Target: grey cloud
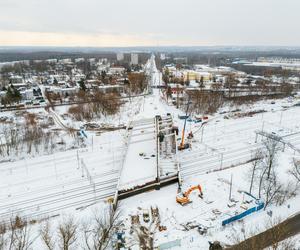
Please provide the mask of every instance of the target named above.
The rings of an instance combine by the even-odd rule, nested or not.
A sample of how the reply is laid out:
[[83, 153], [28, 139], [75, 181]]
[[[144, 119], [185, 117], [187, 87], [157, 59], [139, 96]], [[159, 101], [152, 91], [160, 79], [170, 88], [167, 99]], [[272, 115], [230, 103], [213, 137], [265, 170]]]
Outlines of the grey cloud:
[[0, 0], [0, 30], [67, 33], [90, 34], [135, 35], [171, 41], [175, 44], [184, 41], [193, 44], [211, 43], [215, 44], [260, 45], [300, 45], [300, 32], [297, 32], [300, 19], [298, 12], [300, 8], [300, 1], [295, 0], [175, 0]]

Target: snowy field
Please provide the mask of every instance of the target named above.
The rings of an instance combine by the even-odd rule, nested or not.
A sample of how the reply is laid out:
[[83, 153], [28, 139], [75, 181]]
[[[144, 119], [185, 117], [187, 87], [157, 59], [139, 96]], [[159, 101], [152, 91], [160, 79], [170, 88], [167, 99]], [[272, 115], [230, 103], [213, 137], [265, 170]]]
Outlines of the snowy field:
[[102, 199], [107, 199], [114, 196], [119, 176], [120, 167], [123, 160], [123, 154], [124, 148], [122, 132], [111, 132], [98, 136], [94, 135], [93, 145], [83, 149], [75, 150], [71, 150], [64, 152], [7, 163], [0, 165], [1, 170], [0, 209], [0, 215], [2, 220], [7, 220], [14, 215], [18, 215], [29, 218], [37, 218], [45, 216], [50, 216], [58, 214], [65, 209], [72, 208], [74, 209], [90, 205]]
[[[287, 98], [277, 101], [273, 105], [270, 100], [260, 101], [254, 104], [235, 107], [224, 107], [219, 113], [208, 117], [207, 124], [188, 122], [186, 134], [192, 131], [194, 135], [190, 149], [178, 153], [176, 159], [172, 158], [172, 165], [178, 162], [183, 184], [182, 189], [186, 190], [191, 186], [201, 184], [203, 191], [203, 199], [199, 198], [196, 192], [191, 194], [192, 203], [182, 207], [176, 201], [178, 184], [165, 187], [160, 190], [144, 193], [121, 201], [120, 205], [125, 225], [125, 234], [127, 239], [133, 238], [130, 233], [131, 215], [139, 215], [142, 221], [142, 210], [157, 206], [161, 217], [161, 223], [167, 229], [155, 234], [155, 245], [177, 240], [180, 244], [176, 249], [208, 249], [208, 241], [218, 240], [232, 245], [232, 235], [241, 233], [241, 229], [246, 226], [248, 230], [263, 231], [265, 223], [274, 218], [284, 219], [300, 211], [299, 195], [290, 199], [281, 206], [270, 205], [266, 211], [262, 210], [225, 227], [221, 225], [222, 220], [243, 211], [244, 202], [247, 198], [242, 191], [249, 191], [249, 175], [252, 165], [248, 161], [252, 159], [256, 151], [262, 147], [262, 136], [255, 133], [261, 131], [280, 137], [288, 144], [279, 152], [277, 168], [280, 181], [285, 182], [291, 178], [287, 173], [291, 168], [294, 157], [299, 159], [300, 141], [300, 107], [293, 107], [300, 100]], [[39, 218], [57, 215], [74, 215], [77, 220], [88, 220], [94, 210], [103, 211], [102, 202], [114, 197], [117, 190], [126, 189], [143, 184], [154, 179], [156, 175], [156, 152], [155, 115], [171, 114], [175, 125], [182, 129], [184, 122], [177, 117], [184, 113], [166, 102], [160, 90], [155, 88], [150, 96], [135, 98], [125, 104], [119, 115], [105, 119], [101, 119], [93, 122], [115, 126], [122, 124], [131, 124], [133, 129], [128, 131], [124, 129], [102, 133], [87, 131], [86, 148], [69, 150], [0, 164], [0, 218], [6, 222], [11, 216], [16, 214], [29, 218]], [[67, 107], [60, 107], [55, 110], [57, 116], [56, 125], [62, 129], [66, 126], [78, 129], [83, 124], [74, 121], [65, 115]], [[153, 87], [160, 84], [161, 76], [153, 61], [146, 68], [151, 71]], [[207, 235], [200, 235], [197, 229], [186, 229], [187, 225], [202, 224], [208, 228]], [[235, 206], [228, 206], [231, 177], [232, 181], [231, 197], [236, 200]], [[39, 239], [32, 249], [42, 249]], [[54, 224], [61, 220], [61, 216], [52, 220]], [[248, 208], [254, 204], [253, 200], [248, 202]], [[268, 214], [270, 210], [273, 214], [271, 219]], [[253, 115], [243, 115], [251, 111]], [[257, 186], [253, 192], [257, 195]], [[261, 110], [265, 112], [253, 114]], [[140, 249], [136, 246], [131, 249]]]
[[256, 131], [263, 131], [277, 136], [281, 136], [287, 142], [289, 142], [300, 149], [300, 113], [298, 107], [294, 107], [284, 111], [281, 110], [259, 114], [249, 117], [237, 119], [223, 119], [222, 117], [216, 118], [209, 122], [201, 128], [197, 128], [197, 125], [190, 129], [194, 132], [194, 140], [192, 149], [181, 153], [180, 157], [182, 174], [183, 178], [187, 178], [195, 174], [199, 174], [222, 169], [242, 163], [244, 163], [252, 158], [256, 150], [262, 147], [261, 141], [262, 137], [258, 136], [256, 143]]
[[[159, 232], [155, 235], [155, 240], [157, 245], [176, 240], [180, 240], [182, 246], [171, 248], [174, 249], [208, 249], [208, 241], [218, 240], [228, 244], [234, 244], [232, 240], [235, 234], [241, 234], [241, 228], [246, 227], [249, 232], [253, 230], [257, 233], [264, 230], [269, 221], [275, 219], [279, 218], [283, 219], [300, 211], [299, 197], [290, 200], [289, 203], [280, 207], [271, 207], [266, 211], [255, 213], [247, 217], [241, 222], [236, 222], [225, 227], [220, 224], [222, 220], [231, 216], [236, 212], [242, 212], [240, 206], [245, 196], [238, 192], [238, 190], [249, 190], [249, 184], [246, 179], [250, 169], [250, 165], [244, 165], [238, 167], [214, 173], [206, 174], [199, 177], [195, 177], [194, 182], [201, 185], [204, 193], [204, 198], [200, 199], [196, 193], [192, 193], [191, 197], [192, 203], [185, 206], [178, 205], [175, 199], [177, 192], [177, 185], [168, 186], [158, 191], [142, 194], [128, 199], [121, 203], [121, 207], [126, 208], [125, 214], [135, 215], [139, 214], [141, 218], [142, 210], [157, 206], [159, 209], [161, 217], [161, 224], [167, 227], [167, 231]], [[197, 229], [185, 230], [184, 225], [190, 224], [198, 225], [201, 224], [209, 228], [207, 235], [200, 235]], [[230, 183], [231, 173], [233, 176], [233, 182], [232, 195], [238, 202], [235, 207], [228, 208]], [[271, 209], [273, 213], [273, 218], [270, 218], [267, 214]], [[131, 226], [129, 220], [127, 226]]]

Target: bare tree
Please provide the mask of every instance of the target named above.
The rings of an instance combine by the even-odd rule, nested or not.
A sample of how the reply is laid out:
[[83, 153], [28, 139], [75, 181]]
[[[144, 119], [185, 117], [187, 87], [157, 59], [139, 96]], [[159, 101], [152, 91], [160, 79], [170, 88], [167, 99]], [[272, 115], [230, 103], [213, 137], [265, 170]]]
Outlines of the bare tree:
[[133, 238], [133, 242], [134, 244], [138, 244], [140, 249], [143, 250], [150, 250], [154, 249], [154, 241], [160, 225], [160, 217], [158, 208], [152, 208], [151, 206], [151, 211], [152, 217], [151, 221], [148, 222], [143, 225], [138, 222], [139, 223], [132, 223]]
[[296, 179], [297, 183], [300, 183], [300, 161], [295, 159], [293, 159], [293, 169], [288, 172]]
[[282, 185], [283, 184], [280, 184], [277, 178], [277, 173], [276, 175], [275, 171], [272, 171], [272, 174], [263, 181], [262, 186], [262, 193], [264, 197], [265, 205], [264, 209], [266, 209], [269, 204], [270, 204], [275, 200], [276, 196], [280, 194], [281, 193]]
[[[271, 138], [267, 138], [263, 143], [264, 147], [263, 146], [262, 152], [263, 156], [261, 173], [259, 179], [259, 199], [261, 196], [262, 187], [264, 183], [264, 181], [269, 179], [272, 171], [274, 171], [274, 169], [276, 165], [276, 159], [279, 148], [278, 141], [275, 139]], [[269, 184], [273, 184], [273, 180], [271, 180]]]
[[1, 250], [6, 248], [7, 241], [6, 236], [7, 228], [5, 224], [4, 223], [0, 223], [0, 250]]
[[194, 91], [189, 91], [189, 95], [191, 98], [192, 103], [191, 107], [191, 111], [195, 113], [214, 113], [223, 105], [224, 101], [223, 96], [221, 93], [217, 92], [208, 92], [204, 90], [192, 90]]
[[28, 222], [24, 220], [17, 216], [16, 217], [10, 220], [9, 234], [8, 237], [8, 249], [11, 250], [29, 250], [32, 245], [37, 238], [39, 236], [32, 237], [31, 231]]
[[120, 216], [120, 209], [117, 207], [115, 210], [112, 204], [106, 209], [105, 213], [97, 211], [93, 219], [89, 223], [84, 225], [83, 228], [85, 243], [87, 249], [92, 250], [101, 250], [108, 249], [112, 242], [112, 238], [114, 234], [118, 229], [122, 223]]
[[265, 224], [265, 228], [269, 230], [269, 235], [268, 239], [272, 250], [276, 250], [279, 249], [280, 243], [280, 242], [284, 237], [287, 232], [287, 228], [283, 226], [279, 226], [279, 225], [282, 221], [279, 217], [275, 217], [277, 218], [269, 219]]
[[267, 177], [268, 179], [270, 177], [272, 166], [273, 168], [276, 162], [276, 157], [279, 150], [279, 144], [277, 140], [272, 138], [267, 138], [263, 143], [264, 147], [265, 159], [265, 163], [268, 170], [267, 171]]
[[41, 240], [43, 241], [46, 246], [48, 250], [53, 250], [55, 246], [55, 243], [53, 239], [53, 232], [51, 230], [50, 224], [49, 220], [45, 220], [47, 221], [41, 226], [40, 231]]
[[[239, 230], [234, 227], [229, 237], [234, 245], [229, 248], [231, 249], [236, 250], [245, 249], [243, 250], [264, 249], [270, 249], [275, 250], [279, 249], [292, 250], [296, 249], [295, 246], [295, 241], [289, 239], [284, 241], [289, 234], [288, 229], [283, 221], [281, 222], [280, 218], [273, 218], [265, 221], [262, 228], [258, 227], [252, 228], [245, 227], [244, 222]], [[264, 232], [261, 233], [262, 229]]]
[[66, 219], [59, 225], [58, 230], [59, 243], [59, 247], [64, 250], [68, 250], [72, 248], [70, 247], [76, 242], [77, 238], [77, 231], [78, 225], [75, 223], [73, 218], [71, 217], [70, 217]]
[[259, 150], [258, 149], [255, 153], [252, 163], [251, 176], [251, 180], [250, 184], [249, 193], [253, 192], [252, 191], [253, 183], [257, 168], [258, 168], [261, 163], [262, 159], [262, 152]]

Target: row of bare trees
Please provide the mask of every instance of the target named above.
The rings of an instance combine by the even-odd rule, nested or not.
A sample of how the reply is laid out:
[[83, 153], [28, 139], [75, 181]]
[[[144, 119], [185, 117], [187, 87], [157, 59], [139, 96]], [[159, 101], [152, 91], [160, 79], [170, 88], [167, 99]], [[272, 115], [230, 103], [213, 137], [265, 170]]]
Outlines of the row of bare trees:
[[224, 103], [223, 95], [221, 93], [217, 92], [209, 92], [202, 90], [196, 90], [189, 93], [191, 98], [192, 104], [190, 108], [192, 112], [197, 113], [195, 114], [204, 113], [211, 114], [216, 112]]
[[[276, 217], [265, 220], [261, 225], [255, 227], [251, 227], [247, 226], [243, 223], [238, 227], [233, 227], [229, 236], [229, 238], [233, 246], [226, 249], [231, 250], [238, 250], [242, 249], [247, 250], [259, 249], [286, 250], [296, 250], [297, 244], [296, 239], [286, 238], [289, 234], [290, 236], [289, 228], [285, 226], [280, 217]], [[263, 231], [263, 233], [259, 232]]]
[[41, 222], [40, 225], [32, 224], [23, 219], [18, 216], [10, 220], [10, 223], [0, 223], [0, 250], [19, 250], [42, 249], [53, 250], [57, 249], [66, 250], [78, 249], [95, 250], [99, 250], [112, 249], [116, 242], [116, 234], [120, 229], [122, 223], [120, 209], [114, 209], [113, 206], [109, 206], [103, 210], [98, 210], [94, 212], [94, 216], [89, 220], [84, 222], [80, 222], [70, 216], [63, 218], [60, 222], [56, 223], [50, 219]]
[[272, 138], [268, 138], [263, 141], [263, 148], [255, 152], [254, 160], [252, 162], [252, 167], [250, 173], [251, 176], [250, 181], [250, 188], [249, 192], [253, 193], [256, 187], [258, 197], [263, 199], [265, 203], [265, 209], [271, 204], [281, 205], [287, 200], [296, 195], [299, 190], [300, 186], [300, 166], [299, 161], [294, 160], [293, 168], [289, 172], [294, 178], [288, 182], [284, 183], [279, 179], [278, 166], [278, 152], [283, 149], [281, 143], [276, 140]]
[[129, 95], [134, 95], [143, 93], [147, 87], [148, 83], [148, 80], [145, 74], [143, 73], [132, 72], [128, 74], [128, 84], [125, 90]]
[[59, 144], [56, 143], [59, 137], [59, 132], [55, 131], [49, 130], [49, 125], [54, 124], [52, 118], [46, 118], [42, 121], [38, 123], [35, 114], [31, 113], [26, 113], [28, 114], [24, 114], [24, 123], [19, 122], [5, 123], [0, 123], [0, 132], [3, 136], [0, 140], [0, 156], [4, 157], [17, 156], [23, 153], [32, 155], [37, 154], [41, 152], [46, 153], [52, 153], [57, 147], [61, 147], [65, 145], [61, 140]]
[[122, 103], [118, 97], [114, 94], [113, 93], [109, 94], [104, 94], [100, 92], [97, 92], [89, 103], [75, 105], [70, 107], [68, 111], [68, 112], [75, 120], [80, 121], [85, 120], [89, 121], [95, 118], [100, 118], [101, 116], [105, 116], [114, 115], [118, 113], [122, 104]]
[[9, 224], [3, 224], [5, 223], [0, 224], [0, 250], [27, 250], [31, 249], [32, 245], [37, 238], [37, 236], [32, 234], [31, 227], [31, 225], [27, 222], [21, 219], [20, 217], [16, 216], [16, 217], [10, 220]]
[[9, 223], [0, 223], [0, 250], [28, 250], [33, 249], [58, 250], [70, 250], [75, 249], [94, 250], [117, 249], [125, 245], [130, 248], [137, 245], [140, 250], [150, 250], [154, 249], [156, 234], [159, 230], [160, 224], [160, 218], [158, 208], [150, 211], [157, 211], [149, 223], [142, 225], [140, 222], [132, 223], [130, 233], [125, 243], [124, 236], [122, 240], [118, 239], [117, 234], [123, 235], [126, 228], [124, 218], [122, 215], [121, 207], [109, 204], [103, 208], [94, 210], [93, 217], [86, 219], [80, 221], [71, 216], [65, 216], [59, 221], [48, 219], [41, 221], [38, 225], [36, 221], [29, 222], [17, 216], [11, 219]]

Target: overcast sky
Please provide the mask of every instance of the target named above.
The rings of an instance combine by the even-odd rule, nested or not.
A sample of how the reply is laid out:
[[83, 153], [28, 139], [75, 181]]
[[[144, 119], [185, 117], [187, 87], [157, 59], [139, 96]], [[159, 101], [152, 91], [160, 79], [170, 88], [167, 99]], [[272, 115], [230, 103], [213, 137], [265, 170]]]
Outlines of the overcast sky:
[[300, 46], [300, 0], [0, 0], [0, 45], [43, 45], [66, 46], [124, 46], [189, 45], [275, 45]]

